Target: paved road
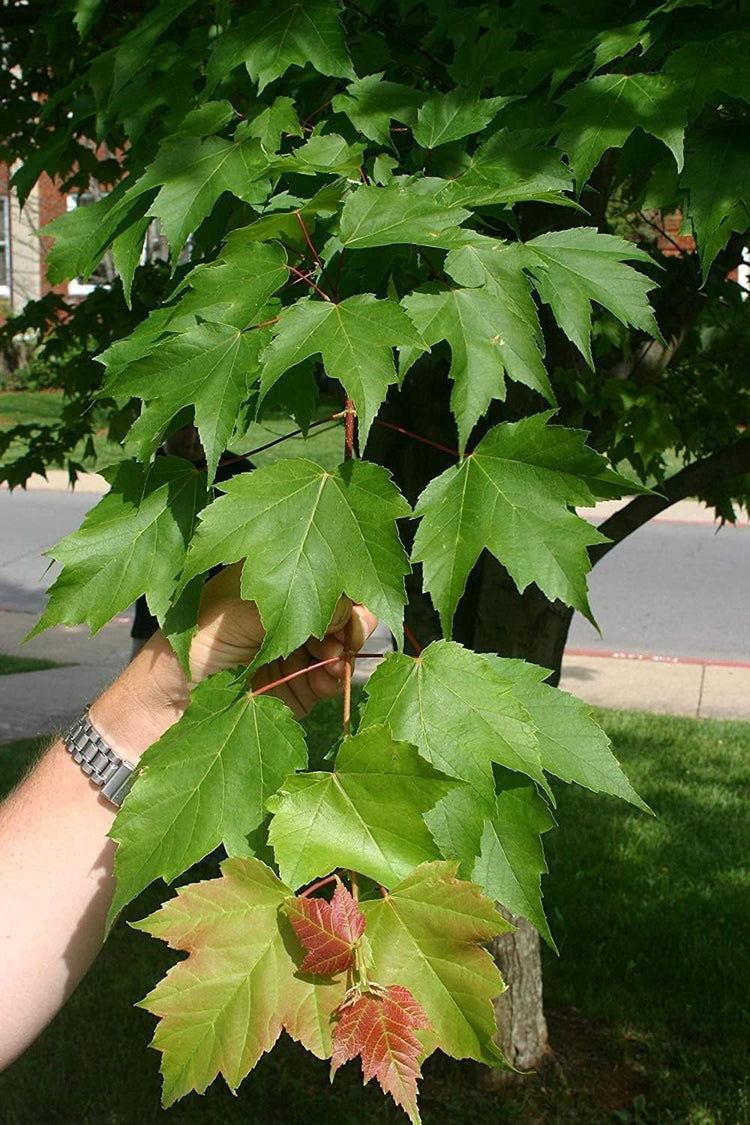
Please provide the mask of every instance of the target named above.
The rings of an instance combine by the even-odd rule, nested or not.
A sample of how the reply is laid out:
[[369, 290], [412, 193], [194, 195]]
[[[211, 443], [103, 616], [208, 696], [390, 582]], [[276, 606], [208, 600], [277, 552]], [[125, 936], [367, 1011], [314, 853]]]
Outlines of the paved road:
[[[739, 661], [750, 661], [750, 527], [726, 528], [716, 532], [711, 525], [653, 522], [629, 538], [596, 566], [591, 578], [591, 601], [602, 631], [601, 637], [577, 614], [568, 644], [574, 649], [611, 650]], [[0, 490], [0, 608], [39, 612], [44, 606], [44, 590], [52, 578], [40, 553], [78, 525], [86, 511], [99, 499], [96, 495]]]
[[707, 524], [682, 524], [652, 521], [619, 545], [595, 567], [590, 579], [590, 601], [601, 630], [601, 638], [582, 616], [576, 613], [567, 644], [570, 648], [603, 651], [621, 651], [733, 661], [750, 661], [750, 527], [725, 527], [719, 530]]

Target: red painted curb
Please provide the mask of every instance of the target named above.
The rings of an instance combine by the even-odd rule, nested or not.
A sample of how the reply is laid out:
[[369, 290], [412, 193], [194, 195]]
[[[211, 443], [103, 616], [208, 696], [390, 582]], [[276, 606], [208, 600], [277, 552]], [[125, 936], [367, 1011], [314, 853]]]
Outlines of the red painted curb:
[[638, 653], [633, 653], [621, 651], [609, 651], [586, 649], [574, 649], [566, 648], [563, 656], [606, 658], [618, 660], [649, 662], [674, 665], [688, 665], [713, 666], [750, 669], [750, 661], [713, 660], [713, 659]]

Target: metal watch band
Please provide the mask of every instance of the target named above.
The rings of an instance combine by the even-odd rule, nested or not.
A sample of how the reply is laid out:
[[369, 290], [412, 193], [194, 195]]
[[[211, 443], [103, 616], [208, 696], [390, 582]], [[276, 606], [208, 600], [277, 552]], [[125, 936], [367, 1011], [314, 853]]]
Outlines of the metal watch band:
[[73, 759], [100, 789], [103, 796], [116, 806], [120, 807], [133, 782], [134, 765], [118, 756], [108, 745], [92, 725], [87, 712], [63, 735], [63, 740]]

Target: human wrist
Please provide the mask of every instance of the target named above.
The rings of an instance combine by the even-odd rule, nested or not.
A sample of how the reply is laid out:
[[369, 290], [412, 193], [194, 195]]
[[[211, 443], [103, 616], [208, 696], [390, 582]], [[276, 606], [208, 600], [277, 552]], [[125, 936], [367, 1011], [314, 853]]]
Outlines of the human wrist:
[[154, 743], [180, 718], [189, 701], [189, 689], [187, 679], [168, 641], [158, 632], [144, 647], [113, 684], [93, 703], [89, 710], [91, 721], [97, 731], [119, 756], [134, 763]]

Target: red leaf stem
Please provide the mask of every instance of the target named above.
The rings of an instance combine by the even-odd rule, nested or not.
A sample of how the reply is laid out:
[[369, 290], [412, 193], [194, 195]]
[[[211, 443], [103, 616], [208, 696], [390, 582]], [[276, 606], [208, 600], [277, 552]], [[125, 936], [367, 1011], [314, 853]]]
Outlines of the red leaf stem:
[[312, 255], [313, 259], [318, 266], [329, 287], [333, 289], [324, 265], [313, 243], [306, 225], [299, 210], [294, 212], [306, 243]]
[[[341, 660], [341, 655], [314, 663], [287, 675], [259, 688], [253, 690], [250, 694], [255, 695], [262, 694], [276, 687], [296, 678], [307, 674], [319, 668], [324, 667]], [[383, 658], [392, 654], [388, 652], [379, 652], [373, 653], [367, 652], [353, 653], [349, 652], [348, 661], [353, 661], [360, 658], [367, 659]]]
[[281, 317], [277, 316], [268, 320], [249, 326], [242, 330], [244, 333], [263, 328], [277, 323], [280, 318]]
[[307, 282], [319, 295], [323, 299], [332, 304], [332, 298], [313, 281], [309, 275], [304, 273], [293, 266], [287, 263], [286, 268], [300, 280]]
[[404, 621], [404, 631], [407, 638], [414, 648], [417, 654], [420, 655], [422, 651], [422, 646], [406, 623]]
[[308, 897], [315, 892], [315, 891], [336, 881], [338, 877], [337, 873], [333, 873], [333, 874], [315, 881], [303, 890], [299, 892], [299, 897]]
[[376, 424], [394, 431], [437, 449], [456, 458], [460, 456], [457, 450], [456, 450], [399, 426], [376, 417], [375, 424]]

